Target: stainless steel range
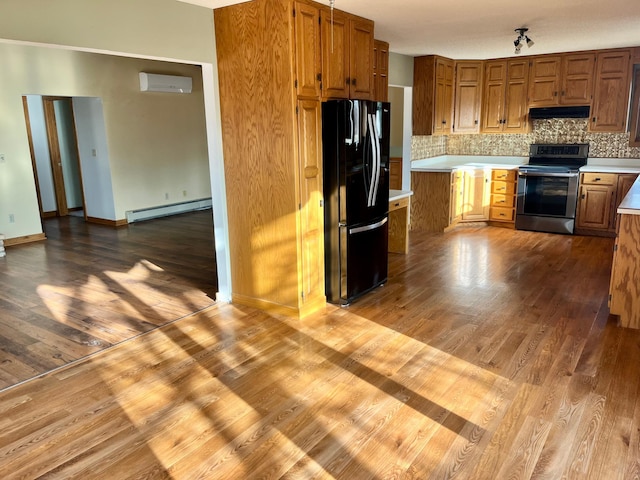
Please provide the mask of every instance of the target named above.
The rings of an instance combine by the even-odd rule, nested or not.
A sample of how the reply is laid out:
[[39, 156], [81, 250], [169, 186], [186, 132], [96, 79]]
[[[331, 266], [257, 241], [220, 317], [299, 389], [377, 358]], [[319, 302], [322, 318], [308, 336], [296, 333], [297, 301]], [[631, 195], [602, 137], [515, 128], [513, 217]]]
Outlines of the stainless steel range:
[[587, 163], [589, 144], [532, 144], [530, 148], [529, 164], [519, 167], [518, 175], [515, 229], [571, 234], [574, 230], [578, 191], [579, 169]]

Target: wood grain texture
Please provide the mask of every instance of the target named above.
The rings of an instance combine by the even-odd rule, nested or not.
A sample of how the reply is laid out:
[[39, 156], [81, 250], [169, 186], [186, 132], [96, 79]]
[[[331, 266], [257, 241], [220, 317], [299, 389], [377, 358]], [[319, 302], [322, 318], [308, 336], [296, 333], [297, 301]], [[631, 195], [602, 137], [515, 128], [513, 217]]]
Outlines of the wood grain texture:
[[[633, 479], [640, 466], [639, 395], [640, 331], [618, 327], [605, 308], [613, 239], [468, 226], [445, 233], [410, 232], [410, 253], [389, 255], [389, 283], [346, 308], [328, 306], [301, 321], [238, 305], [218, 304], [108, 349], [88, 359], [0, 392], [0, 478], [173, 478], [285, 478], [358, 479], [362, 478], [551, 479]], [[90, 262], [58, 267], [51, 285], [58, 287], [77, 270], [91, 271]], [[9, 289], [16, 302], [29, 303], [16, 289]], [[51, 273], [34, 270], [24, 272], [36, 279]], [[98, 297], [107, 293], [96, 284], [91, 289]]]
[[451, 174], [446, 172], [412, 172], [412, 189], [414, 193], [412, 198], [411, 219], [411, 228], [418, 231], [435, 232], [442, 232], [449, 225], [450, 221]]
[[611, 280], [611, 298], [610, 305], [611, 313], [619, 315], [621, 326], [640, 330], [640, 216], [624, 214], [620, 216], [619, 234], [616, 242], [617, 248], [614, 259]]

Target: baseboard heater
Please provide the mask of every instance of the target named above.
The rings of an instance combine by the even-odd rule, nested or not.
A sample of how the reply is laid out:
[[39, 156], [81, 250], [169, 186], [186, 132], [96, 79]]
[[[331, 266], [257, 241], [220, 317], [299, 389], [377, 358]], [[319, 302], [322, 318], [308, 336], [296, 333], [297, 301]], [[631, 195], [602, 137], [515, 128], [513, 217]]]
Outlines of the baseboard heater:
[[205, 199], [202, 199], [178, 203], [128, 211], [126, 213], [127, 222], [129, 223], [173, 215], [194, 211], [207, 209], [212, 207], [212, 201], [210, 197]]

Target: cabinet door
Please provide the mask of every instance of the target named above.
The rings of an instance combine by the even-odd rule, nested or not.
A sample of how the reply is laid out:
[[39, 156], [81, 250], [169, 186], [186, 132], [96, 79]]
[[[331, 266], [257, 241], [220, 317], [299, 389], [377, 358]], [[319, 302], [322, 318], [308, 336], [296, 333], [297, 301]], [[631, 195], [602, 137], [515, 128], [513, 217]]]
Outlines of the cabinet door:
[[349, 86], [350, 98], [356, 99], [373, 100], [373, 75], [374, 53], [374, 25], [372, 21], [361, 19], [350, 19], [349, 58]]
[[451, 173], [450, 209], [449, 224], [452, 225], [456, 223], [462, 219], [463, 198], [464, 192], [463, 188], [464, 182], [464, 176], [462, 171], [456, 170]]
[[507, 61], [491, 61], [485, 63], [482, 115], [481, 130], [484, 133], [498, 133], [502, 131], [505, 99], [507, 71]]
[[560, 98], [561, 56], [545, 56], [543, 57], [534, 57], [530, 63], [530, 70], [528, 94], [528, 106], [533, 107], [554, 106], [560, 104]]
[[298, 147], [299, 151], [298, 162], [300, 190], [301, 259], [302, 305], [315, 301], [321, 301], [324, 296], [324, 226], [322, 200], [322, 170], [321, 131], [321, 103], [316, 100], [298, 100]]
[[630, 87], [629, 69], [630, 57], [630, 50], [598, 53], [596, 61], [596, 73], [593, 104], [591, 114], [590, 131], [625, 132], [626, 118]]
[[507, 68], [507, 84], [505, 98], [505, 115], [503, 130], [506, 133], [521, 133], [526, 132], [528, 127], [527, 120], [527, 95], [528, 73], [528, 61], [524, 60], [509, 60]]
[[595, 53], [586, 53], [584, 54], [571, 54], [563, 56], [562, 81], [561, 95], [560, 100], [563, 105], [589, 105], [591, 102], [595, 61]]
[[452, 129], [453, 107], [453, 89], [454, 67], [454, 61], [443, 58], [436, 59], [436, 82], [435, 109], [435, 116], [434, 133], [450, 133]]
[[299, 2], [295, 3], [295, 26], [296, 92], [298, 96], [302, 96], [316, 98], [320, 98], [321, 92], [321, 52], [319, 14], [319, 9], [311, 5]]
[[478, 133], [480, 126], [480, 115], [482, 84], [483, 63], [479, 61], [458, 61], [456, 65], [454, 120], [454, 126], [453, 131], [457, 133]]
[[611, 216], [612, 221], [611, 230], [616, 232], [617, 228], [617, 221], [619, 217], [616, 210], [633, 185], [638, 177], [638, 174], [619, 174], [617, 181], [616, 199], [613, 206], [612, 217]]
[[463, 191], [462, 219], [466, 221], [483, 221], [489, 219], [490, 197], [490, 171], [480, 168], [476, 169], [470, 170], [464, 170]]
[[349, 20], [346, 14], [337, 10], [331, 11], [327, 8], [322, 8], [321, 14], [322, 66], [323, 98], [349, 98]]
[[388, 67], [389, 43], [378, 40], [374, 40], [374, 91], [373, 100], [387, 102], [388, 100]]
[[434, 110], [435, 98], [435, 56], [430, 55], [426, 56], [414, 57], [413, 88], [412, 113], [412, 131], [413, 135], [432, 135], [434, 132], [435, 114]]
[[599, 185], [584, 185], [580, 187], [580, 196], [578, 205], [577, 228], [601, 230], [609, 230], [611, 219], [612, 209], [611, 207], [614, 200], [615, 190], [615, 186]]
[[633, 79], [632, 83], [633, 87], [633, 93], [631, 103], [630, 135], [630, 146], [640, 146], [640, 65], [635, 65], [633, 73]]

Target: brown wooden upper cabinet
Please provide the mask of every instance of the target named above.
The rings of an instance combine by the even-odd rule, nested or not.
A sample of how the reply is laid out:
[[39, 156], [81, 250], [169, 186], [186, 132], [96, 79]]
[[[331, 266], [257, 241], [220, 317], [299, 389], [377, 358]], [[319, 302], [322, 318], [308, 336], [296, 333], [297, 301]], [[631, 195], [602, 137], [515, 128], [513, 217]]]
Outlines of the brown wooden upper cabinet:
[[388, 100], [388, 75], [389, 53], [389, 43], [379, 40], [374, 40], [374, 63], [373, 67], [374, 81], [374, 89], [373, 100], [387, 102]]
[[555, 55], [535, 57], [530, 60], [528, 103], [529, 107], [543, 107], [563, 105], [589, 105], [591, 101], [595, 60], [595, 53], [585, 53]]
[[427, 135], [451, 133], [452, 126], [454, 61], [440, 56], [430, 55], [414, 57], [413, 108], [413, 135]]
[[640, 146], [640, 64], [636, 64], [634, 67], [632, 84], [633, 88], [632, 94], [630, 126], [630, 146]]
[[625, 132], [630, 91], [630, 62], [631, 54], [630, 50], [598, 51], [596, 58], [596, 69], [593, 101], [591, 109], [591, 119], [589, 131]]
[[334, 9], [333, 14], [329, 8], [322, 8], [321, 13], [322, 69], [323, 89], [323, 98], [349, 98], [369, 100], [373, 99], [374, 83], [373, 71], [374, 57], [374, 22], [363, 18], [354, 16]]
[[296, 77], [295, 81], [296, 93], [299, 97], [320, 98], [321, 94], [322, 78], [320, 29], [320, 12], [318, 7], [303, 2], [294, 2], [295, 19]]
[[515, 59], [511, 60], [485, 61], [485, 67], [483, 91], [483, 102], [481, 132], [486, 133], [519, 133], [526, 132], [528, 128], [527, 115], [527, 94], [529, 61], [524, 59]]
[[482, 94], [483, 72], [484, 61], [457, 61], [455, 65], [455, 90], [454, 97], [455, 101], [454, 110], [454, 118], [453, 133], [478, 133], [480, 129], [480, 118]]

